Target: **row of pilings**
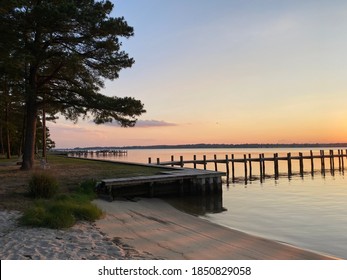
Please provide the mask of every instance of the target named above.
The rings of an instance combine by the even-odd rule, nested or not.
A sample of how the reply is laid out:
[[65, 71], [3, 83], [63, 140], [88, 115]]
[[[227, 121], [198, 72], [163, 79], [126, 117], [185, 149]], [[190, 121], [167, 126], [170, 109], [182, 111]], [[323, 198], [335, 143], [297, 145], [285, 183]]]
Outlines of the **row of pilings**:
[[[187, 165], [193, 166], [194, 169], [203, 167], [205, 171], [208, 164], [214, 164], [214, 171], [219, 171], [218, 165], [223, 165], [226, 173], [228, 183], [230, 179], [234, 183], [238, 178], [235, 171], [235, 165], [240, 163], [243, 167], [243, 178], [246, 183], [249, 180], [257, 179], [264, 180], [267, 176], [278, 178], [281, 174], [285, 174], [289, 177], [294, 176], [293, 166], [293, 162], [297, 163], [299, 167], [299, 171], [296, 173], [303, 177], [305, 173], [311, 173], [313, 176], [315, 172], [320, 171], [324, 176], [327, 169], [334, 175], [335, 170], [344, 171], [345, 168], [344, 163], [347, 158], [347, 149], [345, 150], [340, 149], [336, 151], [332, 150], [327, 151], [320, 150], [319, 153], [311, 151], [307, 154], [300, 152], [296, 155], [290, 152], [285, 155], [280, 156], [277, 152], [270, 156], [265, 156], [265, 154], [261, 153], [257, 156], [250, 154], [245, 154], [240, 158], [236, 158], [234, 154], [227, 155], [223, 158], [217, 158], [216, 154], [212, 159], [208, 159], [204, 154], [202, 159], [197, 159], [197, 155], [193, 155], [193, 159], [187, 160], [180, 156], [178, 160], [175, 160], [174, 156], [171, 156], [171, 161], [161, 162], [159, 158], [156, 159], [156, 162], [152, 162], [152, 158], [148, 158], [148, 163], [153, 164], [171, 166], [178, 166], [183, 167]], [[266, 162], [273, 164], [272, 175], [268, 173]], [[280, 170], [280, 162], [285, 162], [286, 166], [285, 170]], [[254, 171], [255, 167], [259, 170], [258, 174], [254, 176]], [[319, 163], [317, 167], [317, 159]], [[308, 163], [310, 167], [306, 167]]]

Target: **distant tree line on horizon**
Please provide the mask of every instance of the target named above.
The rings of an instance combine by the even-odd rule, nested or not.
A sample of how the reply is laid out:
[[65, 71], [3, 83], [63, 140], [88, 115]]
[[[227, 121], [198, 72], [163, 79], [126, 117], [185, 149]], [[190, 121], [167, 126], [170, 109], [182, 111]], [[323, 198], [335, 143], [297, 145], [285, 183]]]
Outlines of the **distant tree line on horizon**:
[[21, 169], [28, 170], [33, 168], [35, 152], [39, 149], [44, 150], [55, 145], [50, 138], [46, 120], [54, 121], [59, 114], [74, 122], [81, 118], [91, 118], [97, 124], [115, 121], [124, 127], [134, 126], [138, 116], [145, 112], [143, 103], [131, 97], [111, 97], [100, 94], [100, 89], [104, 87], [104, 79], [112, 80], [117, 78], [121, 69], [131, 67], [135, 60], [122, 50], [120, 38], [128, 38], [134, 35], [133, 28], [121, 17], [117, 18], [109, 16], [114, 6], [110, 1], [78, 0], [66, 0], [58, 1], [52, 0], [24, 1], [9, 0], [1, 2], [0, 13], [0, 151], [9, 157], [13, 154], [24, 154]]
[[[100, 150], [106, 149], [115, 150], [130, 149], [128, 150], [135, 149], [193, 149], [206, 148], [204, 149], [213, 148], [308, 148], [312, 147], [313, 148], [336, 147], [347, 147], [347, 143], [299, 143], [277, 144], [269, 144], [255, 143], [247, 144], [249, 143], [241, 144], [207, 144], [202, 143], [198, 144], [192, 144], [170, 145], [160, 145], [138, 146], [100, 146], [88, 147], [80, 148], [82, 147], [77, 147], [70, 149], [65, 150]], [[63, 150], [65, 149], [56, 149], [59, 150]]]

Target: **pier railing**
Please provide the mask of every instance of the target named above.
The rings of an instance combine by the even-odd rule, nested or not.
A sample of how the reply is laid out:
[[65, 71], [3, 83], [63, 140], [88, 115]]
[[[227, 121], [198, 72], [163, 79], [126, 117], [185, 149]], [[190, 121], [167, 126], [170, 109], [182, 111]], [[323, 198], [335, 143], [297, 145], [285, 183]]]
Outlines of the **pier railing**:
[[[214, 164], [214, 171], [219, 171], [218, 166], [224, 164], [228, 183], [230, 178], [234, 183], [236, 179], [235, 170], [235, 165], [239, 164], [243, 165], [243, 177], [245, 181], [258, 178], [262, 181], [268, 176], [273, 176], [277, 179], [283, 172], [290, 177], [294, 174], [292, 166], [293, 166], [293, 161], [297, 161], [299, 168], [299, 173], [302, 177], [306, 172], [303, 164], [309, 162], [309, 172], [313, 175], [315, 171], [320, 170], [324, 174], [329, 168], [332, 173], [337, 169], [341, 171], [345, 169], [344, 164], [344, 160], [347, 159], [347, 148], [345, 151], [341, 149], [336, 151], [330, 149], [328, 154], [325, 150], [320, 150], [318, 154], [314, 154], [312, 150], [308, 154], [304, 155], [301, 151], [296, 155], [289, 153], [280, 157], [278, 153], [274, 153], [273, 156], [266, 156], [261, 152], [256, 158], [250, 154], [245, 154], [240, 158], [236, 158], [234, 154], [227, 155], [223, 158], [217, 158], [217, 155], [214, 155], [213, 159], [208, 159], [204, 154], [202, 159], [197, 159], [197, 155], [194, 155], [192, 160], [187, 160], [180, 156], [179, 160], [175, 160], [173, 155], [170, 161], [161, 162], [159, 158], [156, 159], [156, 162], [152, 162], [152, 158], [148, 158], [148, 163], [166, 166], [176, 166], [183, 167], [188, 164], [193, 166], [196, 169], [202, 166], [205, 171], [208, 164]], [[267, 174], [266, 169], [266, 162], [271, 162], [273, 165], [273, 174]], [[286, 162], [286, 170], [280, 172], [279, 163], [281, 161]], [[259, 169], [259, 176], [254, 176], [253, 169], [257, 167], [254, 165], [257, 165]], [[318, 159], [319, 163], [319, 169], [315, 169], [315, 159]], [[335, 158], [337, 163], [335, 166]]]

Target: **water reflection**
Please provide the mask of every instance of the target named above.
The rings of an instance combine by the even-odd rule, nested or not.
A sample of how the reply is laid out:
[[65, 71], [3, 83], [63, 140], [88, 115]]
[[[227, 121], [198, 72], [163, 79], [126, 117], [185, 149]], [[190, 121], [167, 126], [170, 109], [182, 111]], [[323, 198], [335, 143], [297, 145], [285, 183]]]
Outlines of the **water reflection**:
[[184, 212], [195, 215], [200, 216], [204, 215], [208, 213], [212, 214], [213, 213], [220, 213], [228, 210], [223, 207], [223, 199], [222, 192], [218, 192], [216, 193], [210, 193], [205, 195], [191, 196], [177, 197], [172, 196], [170, 197], [166, 197], [163, 199], [176, 208]]
[[291, 179], [267, 180], [262, 183], [254, 181], [245, 186], [241, 184], [231, 184], [229, 188], [225, 186], [223, 190], [223, 204], [230, 210], [222, 214], [205, 214], [204, 218], [218, 224], [268, 238], [288, 243], [311, 250], [325, 253], [347, 259], [347, 238], [346, 234], [347, 228], [347, 185], [343, 172], [335, 171], [334, 175], [327, 172], [313, 177], [309, 176], [292, 176]]
[[299, 174], [290, 176], [289, 181], [287, 176], [281, 176], [277, 179], [269, 178], [262, 182], [258, 180], [248, 181], [247, 185], [241, 182], [223, 186], [223, 193], [196, 197], [191, 196], [165, 199], [169, 203], [180, 210], [203, 218], [224, 226], [267, 238], [287, 243], [307, 249], [347, 259], [347, 201], [347, 183], [344, 176], [344, 172], [336, 170], [335, 172], [314, 172], [314, 174], [307, 174], [303, 177]]

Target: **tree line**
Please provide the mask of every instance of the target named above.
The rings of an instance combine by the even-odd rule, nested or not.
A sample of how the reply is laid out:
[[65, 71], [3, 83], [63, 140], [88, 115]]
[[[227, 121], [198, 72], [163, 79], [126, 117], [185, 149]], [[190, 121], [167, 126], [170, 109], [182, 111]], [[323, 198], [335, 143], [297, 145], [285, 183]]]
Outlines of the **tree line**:
[[21, 169], [28, 170], [33, 168], [35, 152], [40, 148], [44, 150], [48, 139], [53, 146], [45, 120], [55, 120], [58, 114], [76, 123], [79, 118], [91, 118], [97, 124], [115, 121], [124, 127], [134, 126], [138, 116], [145, 112], [144, 107], [140, 100], [130, 97], [107, 96], [100, 93], [106, 79], [113, 80], [118, 78], [120, 70], [133, 66], [134, 60], [122, 48], [121, 38], [127, 39], [134, 35], [134, 30], [127, 23], [123, 17], [112, 17], [113, 4], [109, 1], [76, 0], [0, 0], [0, 129], [0, 152], [24, 154]]

